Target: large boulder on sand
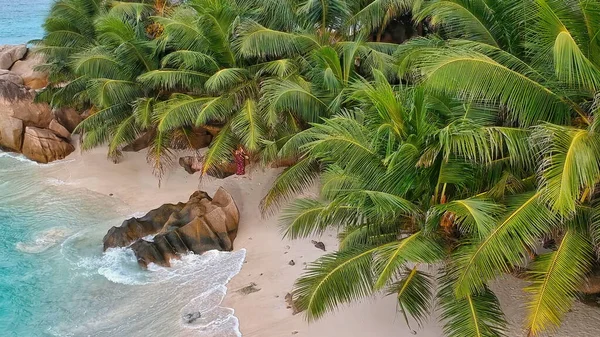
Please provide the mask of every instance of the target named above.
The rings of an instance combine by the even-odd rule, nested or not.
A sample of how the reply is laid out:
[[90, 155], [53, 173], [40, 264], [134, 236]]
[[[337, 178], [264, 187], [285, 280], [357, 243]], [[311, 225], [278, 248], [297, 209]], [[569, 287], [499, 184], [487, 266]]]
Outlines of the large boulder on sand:
[[48, 129], [55, 133], [58, 136], [68, 141], [69, 141], [71, 135], [69, 131], [56, 120], [54, 118], [50, 123], [48, 127]]
[[0, 47], [0, 69], [4, 69], [7, 70], [11, 68], [14, 63], [24, 57], [28, 50], [26, 45], [5, 45]]
[[60, 108], [53, 111], [54, 117], [55, 119], [71, 133], [72, 133], [77, 126], [83, 121], [83, 117], [73, 108]]
[[36, 54], [32, 53], [28, 53], [25, 59], [17, 61], [14, 64], [10, 69], [12, 73], [20, 76], [24, 85], [32, 89], [40, 89], [46, 87], [48, 84], [48, 73], [35, 70], [36, 66], [45, 63], [43, 56]]
[[49, 105], [45, 103], [34, 103], [35, 92], [13, 82], [0, 80], [0, 146], [11, 151], [20, 152], [30, 159], [42, 163], [47, 163], [54, 160], [62, 159], [75, 150], [69, 141], [70, 133], [54, 119]]
[[105, 236], [103, 240], [104, 250], [114, 247], [124, 247], [143, 237], [155, 234], [161, 230], [169, 218], [173, 213], [181, 211], [186, 204], [184, 203], [179, 203], [177, 204], [165, 204], [156, 209], [150, 211], [144, 216], [140, 218], [131, 218], [126, 220], [118, 227], [112, 227]]
[[23, 138], [23, 122], [19, 119], [5, 115], [0, 115], [0, 147], [10, 150], [15, 151], [20, 151], [21, 149]]
[[[144, 268], [151, 263], [169, 267], [171, 260], [189, 252], [200, 254], [210, 250], [215, 250], [229, 251], [233, 249], [233, 242], [237, 234], [239, 219], [239, 212], [230, 194], [221, 187], [211, 199], [206, 192], [198, 191], [192, 195], [187, 203], [167, 204], [151, 211], [143, 217], [138, 219], [134, 218], [127, 220], [119, 227], [114, 227], [110, 229], [104, 238], [104, 249], [129, 246], [137, 256], [138, 262]], [[147, 238], [153, 234], [152, 240]]]
[[49, 105], [45, 103], [34, 103], [35, 93], [21, 86], [11, 82], [0, 80], [0, 115], [10, 116], [22, 120], [26, 126], [32, 126], [40, 128], [47, 128], [53, 118], [51, 109]]
[[129, 152], [138, 152], [149, 147], [155, 139], [157, 133], [155, 129], [150, 129], [152, 130], [147, 131], [140, 136], [132, 142], [127, 145], [123, 147], [122, 151]]
[[30, 159], [42, 163], [47, 163], [56, 160], [63, 159], [75, 150], [73, 146], [56, 135], [51, 131], [47, 129], [42, 129], [34, 127], [26, 127], [24, 135], [21, 153]]

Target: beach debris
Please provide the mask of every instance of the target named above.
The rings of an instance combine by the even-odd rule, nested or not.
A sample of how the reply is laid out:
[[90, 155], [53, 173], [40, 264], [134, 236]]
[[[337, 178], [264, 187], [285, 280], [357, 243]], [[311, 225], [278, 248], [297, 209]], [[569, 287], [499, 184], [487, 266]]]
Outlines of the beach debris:
[[292, 309], [292, 314], [295, 315], [299, 313], [300, 311], [296, 306], [293, 300], [293, 296], [292, 294], [288, 292], [285, 297], [285, 301], [287, 305], [286, 309]]
[[292, 334], [293, 335], [298, 334], [298, 331], [292, 331], [291, 335]]
[[290, 260], [288, 264], [291, 266], [294, 266], [295, 265], [295, 261], [294, 260]]
[[252, 282], [247, 286], [243, 287], [236, 291], [238, 293], [243, 294], [241, 295], [246, 295], [257, 292], [261, 290], [261, 288], [257, 288], [257, 284], [253, 282]]
[[315, 247], [324, 251], [326, 251], [325, 245], [324, 243], [319, 241], [320, 242], [314, 241], [316, 240], [311, 240], [311, 242]]
[[201, 318], [201, 313], [199, 312], [192, 312], [194, 313], [189, 313], [183, 316], [184, 322], [189, 324], [192, 323], [198, 319]]
[[286, 245], [285, 248], [287, 250], [289, 250], [291, 247], [288, 245]]
[[180, 157], [178, 162], [181, 167], [189, 174], [193, 174], [202, 170], [202, 163], [201, 159], [195, 156], [187, 156], [183, 157]]

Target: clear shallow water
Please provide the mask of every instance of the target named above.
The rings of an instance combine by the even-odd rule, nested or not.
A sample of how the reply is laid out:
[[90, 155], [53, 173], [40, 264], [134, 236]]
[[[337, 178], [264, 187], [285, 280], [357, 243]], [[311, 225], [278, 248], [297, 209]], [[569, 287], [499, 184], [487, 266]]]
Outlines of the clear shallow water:
[[[231, 309], [220, 307], [229, 279], [239, 272], [245, 257], [245, 250], [230, 253], [220, 252], [209, 252], [203, 255], [188, 255], [169, 268], [150, 266], [148, 271], [140, 270], [130, 249], [114, 249], [102, 254], [102, 238], [108, 229], [130, 215], [130, 211], [115, 199], [70, 186], [44, 176], [45, 170], [59, 170], [62, 163], [41, 166], [15, 156], [0, 152], [0, 336], [14, 337], [61, 336], [194, 336], [227, 337], [239, 336], [237, 319]], [[202, 317], [190, 324], [184, 322], [183, 315], [200, 312]]]
[[0, 45], [7, 44], [23, 44], [33, 39], [39, 39], [43, 37], [43, 32], [42, 25], [47, 14], [54, 0], [0, 0]]

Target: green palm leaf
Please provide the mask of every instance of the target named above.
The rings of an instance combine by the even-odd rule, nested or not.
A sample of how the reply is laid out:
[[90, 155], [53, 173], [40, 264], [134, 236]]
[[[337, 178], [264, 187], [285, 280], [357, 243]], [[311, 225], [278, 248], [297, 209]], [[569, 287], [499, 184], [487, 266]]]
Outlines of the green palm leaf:
[[138, 81], [143, 85], [151, 88], [155, 88], [165, 90], [182, 90], [196, 91], [200, 88], [202, 88], [204, 84], [209, 77], [207, 74], [195, 71], [182, 69], [163, 69], [159, 70], [155, 70], [147, 72], [138, 77]]
[[265, 138], [266, 131], [263, 122], [259, 113], [256, 100], [247, 99], [241, 109], [231, 121], [231, 126], [232, 130], [237, 136], [246, 149], [251, 152], [255, 152], [259, 151]]
[[231, 123], [227, 123], [223, 127], [212, 141], [208, 151], [207, 152], [204, 157], [202, 174], [206, 174], [209, 170], [218, 169], [218, 166], [227, 163], [231, 162], [235, 149], [238, 144], [235, 136], [231, 129]]
[[267, 194], [261, 201], [260, 206], [262, 214], [272, 214], [277, 209], [281, 207], [283, 203], [298, 195], [305, 190], [314, 184], [319, 174], [319, 166], [312, 158], [307, 157], [290, 167], [284, 170], [273, 183]]
[[424, 320], [431, 312], [433, 305], [433, 281], [431, 276], [422, 271], [418, 270], [418, 264], [411, 268], [407, 268], [401, 273], [400, 280], [392, 285], [389, 289], [389, 295], [395, 294], [398, 301], [399, 308], [405, 315], [406, 322], [408, 323], [407, 314], [414, 318], [421, 327]]
[[436, 263], [443, 255], [443, 250], [439, 243], [432, 239], [424, 236], [419, 232], [405, 238], [398, 242], [393, 242], [380, 247], [375, 254], [373, 269], [377, 278], [374, 285], [374, 289], [378, 290], [388, 285], [390, 281], [397, 275], [407, 262], [416, 263]]
[[511, 198], [508, 212], [500, 219], [491, 233], [481, 240], [460, 248], [454, 258], [456, 275], [455, 290], [457, 297], [461, 298], [471, 294], [476, 294], [484, 289], [486, 282], [495, 278], [502, 272], [507, 272], [512, 265], [517, 265], [523, 262], [526, 255], [525, 246], [533, 247], [537, 242], [537, 238], [550, 231], [555, 222], [555, 215], [546, 208], [541, 202], [541, 192], [518, 195]]
[[507, 106], [510, 110], [512, 119], [517, 121], [524, 126], [536, 124], [542, 121], [561, 123], [569, 119], [571, 106], [561, 95], [553, 91], [544, 85], [513, 69], [508, 65], [502, 64], [482, 54], [470, 51], [452, 49], [448, 50], [438, 49], [419, 53], [420, 60], [414, 62], [418, 68], [423, 72], [427, 87], [436, 92], [460, 96], [470, 99], [494, 101]]
[[463, 297], [455, 297], [454, 293], [452, 289], [454, 287], [451, 280], [444, 280], [439, 295], [439, 299], [442, 312], [441, 317], [445, 322], [444, 327], [445, 336], [454, 337], [472, 336], [477, 337], [496, 337], [507, 336], [506, 331], [506, 321], [498, 300], [494, 293], [484, 286], [478, 294], [469, 294]]
[[566, 232], [555, 252], [539, 255], [532, 265], [531, 276], [533, 280], [531, 285], [526, 290], [532, 295], [532, 299], [528, 306], [529, 310], [528, 324], [530, 336], [535, 336], [544, 331], [553, 329], [560, 325], [562, 316], [568, 311], [572, 304], [576, 293], [591, 265], [592, 249], [590, 242], [586, 236], [572, 229]]
[[309, 265], [306, 271], [301, 278], [297, 280], [293, 292], [294, 300], [299, 309], [306, 310], [306, 315], [309, 321], [319, 318], [327, 312], [333, 310], [342, 304], [368, 296], [372, 293], [373, 280], [371, 271], [372, 257], [378, 247], [372, 248], [359, 248], [325, 255]]
[[596, 183], [600, 174], [600, 167], [598, 167], [598, 159], [600, 155], [600, 139], [597, 134], [584, 130], [547, 124], [539, 127], [538, 134], [542, 144], [547, 144], [542, 151], [545, 157], [544, 164], [540, 169], [543, 180], [540, 188], [549, 204], [558, 212], [564, 216], [569, 216], [575, 212], [582, 190], [593, 187]]

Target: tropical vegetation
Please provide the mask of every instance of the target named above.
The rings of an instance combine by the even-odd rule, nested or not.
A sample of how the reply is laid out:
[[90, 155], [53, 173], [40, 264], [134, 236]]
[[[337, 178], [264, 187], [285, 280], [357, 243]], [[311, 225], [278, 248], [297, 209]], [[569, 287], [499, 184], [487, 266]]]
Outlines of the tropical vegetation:
[[[399, 310], [420, 324], [438, 309], [447, 336], [507, 336], [507, 323], [492, 285], [504, 273], [527, 278], [527, 331], [532, 337], [556, 329], [598, 268], [600, 233], [600, 198], [595, 188], [600, 179], [600, 144], [597, 91], [600, 84], [600, 3], [592, 0], [323, 0], [319, 1], [189, 0], [176, 5], [158, 1], [140, 2], [58, 0], [46, 25], [47, 34], [37, 48], [47, 56], [53, 84], [38, 96], [56, 106], [75, 105], [94, 111], [80, 126], [84, 149], [108, 143], [110, 156], [118, 156], [122, 147], [146, 132], [153, 132], [154, 140], [148, 152], [158, 173], [164, 170], [175, 148], [185, 147], [186, 133], [198, 127], [216, 127], [220, 130], [204, 157], [204, 172], [231, 160], [234, 149], [242, 146], [256, 163], [292, 159], [296, 163], [281, 173], [260, 205], [266, 216], [283, 207], [281, 221], [286, 238], [296, 239], [338, 230], [340, 248], [314, 261], [294, 286], [294, 302], [312, 321], [344, 304], [383, 291], [397, 297]], [[318, 198], [297, 197], [302, 191], [318, 185]]]

